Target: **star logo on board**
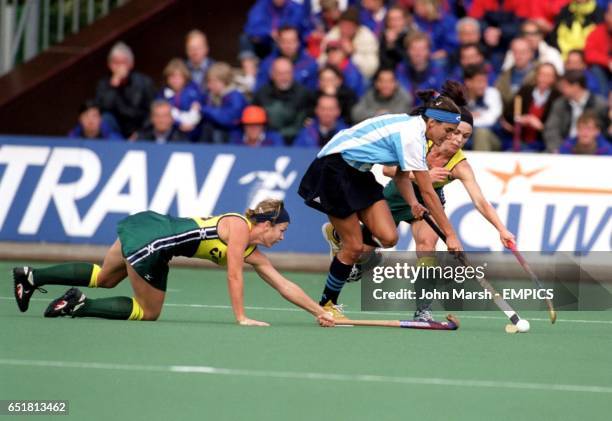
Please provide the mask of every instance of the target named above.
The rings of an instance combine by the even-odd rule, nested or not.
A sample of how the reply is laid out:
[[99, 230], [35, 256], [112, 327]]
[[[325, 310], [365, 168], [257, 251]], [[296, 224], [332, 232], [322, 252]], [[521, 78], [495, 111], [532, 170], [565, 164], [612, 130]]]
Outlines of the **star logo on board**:
[[[612, 189], [565, 186], [556, 186], [535, 184], [533, 182], [530, 186], [531, 192], [540, 193], [589, 194], [612, 194]], [[510, 181], [516, 177], [524, 177], [529, 179], [542, 172], [548, 168], [546, 166], [529, 171], [524, 171], [517, 160], [513, 172], [505, 172], [489, 169], [487, 171], [503, 182], [502, 194], [506, 194]]]
[[503, 184], [502, 194], [506, 193], [508, 185], [511, 180], [516, 177], [522, 176], [528, 178], [532, 177], [546, 169], [546, 167], [524, 172], [519, 162], [517, 161], [514, 168], [513, 172], [509, 173], [488, 169], [486, 170], [497, 178], [501, 180]]

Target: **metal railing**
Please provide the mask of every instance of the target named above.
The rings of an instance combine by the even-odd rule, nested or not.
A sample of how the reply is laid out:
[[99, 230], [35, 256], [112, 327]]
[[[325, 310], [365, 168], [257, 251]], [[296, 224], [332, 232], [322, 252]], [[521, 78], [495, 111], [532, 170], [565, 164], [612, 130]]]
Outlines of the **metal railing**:
[[110, 9], [124, 5], [129, 0], [0, 0], [0, 75], [8, 72], [18, 63], [27, 61], [51, 46], [64, 40], [65, 36], [76, 33], [81, 29], [109, 13]]

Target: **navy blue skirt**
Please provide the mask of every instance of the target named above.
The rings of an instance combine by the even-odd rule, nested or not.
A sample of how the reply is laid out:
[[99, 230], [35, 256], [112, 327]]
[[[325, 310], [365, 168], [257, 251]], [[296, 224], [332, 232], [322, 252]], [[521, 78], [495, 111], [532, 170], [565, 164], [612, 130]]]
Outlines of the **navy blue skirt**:
[[299, 188], [298, 193], [304, 200], [307, 205], [325, 214], [344, 219], [352, 214], [367, 208], [380, 200], [384, 200], [383, 188], [376, 180], [374, 176], [370, 171], [364, 172], [357, 170], [344, 161], [340, 154], [335, 154], [315, 159], [311, 164], [302, 179]]

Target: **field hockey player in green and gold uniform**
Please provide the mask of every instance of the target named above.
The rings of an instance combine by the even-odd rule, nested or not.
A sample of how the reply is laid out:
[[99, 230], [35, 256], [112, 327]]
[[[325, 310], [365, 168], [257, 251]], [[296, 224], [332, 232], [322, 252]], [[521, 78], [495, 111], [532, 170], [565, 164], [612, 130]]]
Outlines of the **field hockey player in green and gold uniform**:
[[[290, 222], [290, 217], [282, 202], [277, 200], [265, 200], [246, 212], [246, 216], [234, 212], [208, 218], [179, 218], [148, 211], [129, 216], [118, 223], [118, 238], [107, 253], [102, 266], [86, 263], [67, 263], [44, 268], [18, 267], [13, 269], [15, 296], [19, 309], [23, 312], [27, 310], [33, 292], [43, 286], [51, 284], [73, 286], [63, 296], [51, 302], [45, 312], [45, 317], [69, 316], [129, 320], [157, 320], [160, 315], [164, 301], [170, 260], [176, 255], [210, 260], [221, 266], [227, 266], [228, 289], [235, 318], [240, 325], [257, 326], [267, 326], [267, 323], [248, 318], [245, 313], [243, 301], [243, 267], [245, 262], [252, 265], [261, 278], [278, 291], [284, 298], [315, 316], [321, 326], [333, 326], [333, 319], [297, 285], [285, 278], [274, 268], [269, 260], [257, 247], [270, 247], [282, 240]], [[76, 287], [113, 288], [128, 276], [135, 296], [89, 299]]]

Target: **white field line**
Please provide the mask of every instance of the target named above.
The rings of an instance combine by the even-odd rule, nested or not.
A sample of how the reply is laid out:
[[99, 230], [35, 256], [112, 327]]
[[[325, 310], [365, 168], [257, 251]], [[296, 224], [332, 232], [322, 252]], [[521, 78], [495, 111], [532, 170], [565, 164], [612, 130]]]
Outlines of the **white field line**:
[[460, 387], [489, 388], [568, 392], [612, 394], [612, 387], [591, 385], [555, 384], [488, 380], [437, 378], [403, 377], [363, 374], [350, 374], [284, 371], [224, 368], [206, 366], [166, 365], [140, 365], [94, 362], [78, 362], [8, 359], [0, 359], [0, 365], [5, 366], [45, 367], [50, 368], [66, 369], [155, 372], [206, 375], [237, 376], [284, 379], [348, 382], [376, 383]]
[[[231, 309], [231, 306], [227, 305], [190, 304], [174, 303], [164, 303], [164, 306], [169, 307], [195, 308], [206, 309]], [[408, 312], [386, 312], [364, 311], [357, 311], [343, 310], [347, 314], [362, 314], [382, 316], [396, 316], [403, 317], [407, 316]], [[270, 311], [303, 312], [300, 308], [281, 307], [270, 307], [244, 306], [247, 310]], [[597, 320], [565, 319], [557, 319], [557, 322], [570, 323], [612, 324], [612, 320]], [[497, 316], [475, 315], [468, 315], [461, 312], [461, 319], [479, 319], [502, 320], [507, 320], [507, 317]], [[539, 321], [550, 322], [549, 318], [529, 318], [529, 321]], [[52, 299], [32, 298], [31, 301], [39, 301], [50, 302]], [[14, 300], [14, 297], [8, 297], [0, 296], [0, 300]]]

